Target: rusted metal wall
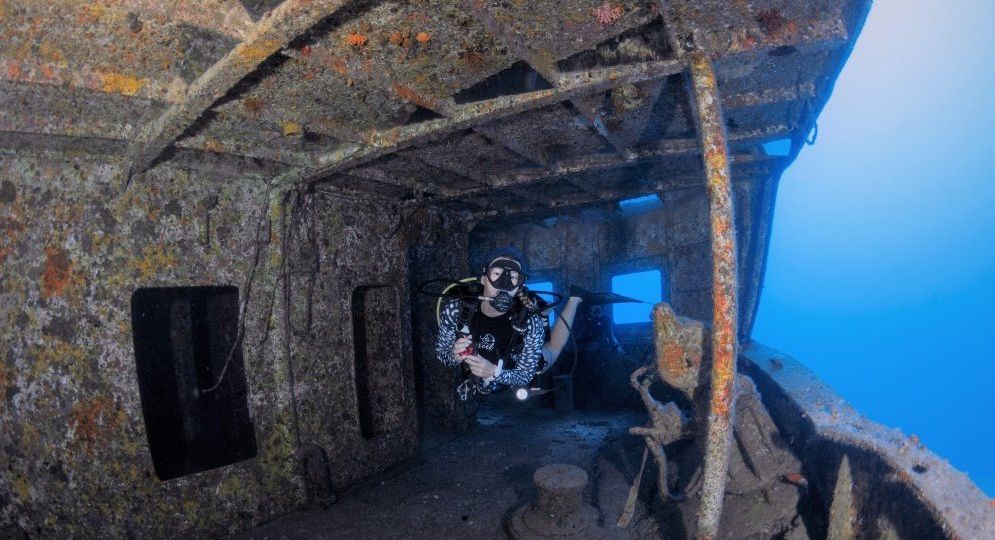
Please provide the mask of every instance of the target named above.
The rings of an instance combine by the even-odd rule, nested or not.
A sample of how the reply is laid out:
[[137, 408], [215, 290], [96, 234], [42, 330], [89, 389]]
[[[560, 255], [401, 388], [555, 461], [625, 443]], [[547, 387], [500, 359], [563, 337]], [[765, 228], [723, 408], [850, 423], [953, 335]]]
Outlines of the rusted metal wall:
[[[213, 180], [182, 169], [157, 168], [122, 195], [117, 166], [83, 158], [50, 154], [33, 157], [1, 156], [0, 175], [3, 197], [0, 206], [0, 355], [0, 471], [0, 537], [22, 532], [44, 537], [148, 535], [161, 536], [202, 531], [226, 532], [226, 528], [284, 512], [301, 502], [303, 491], [294, 474], [292, 421], [285, 363], [281, 359], [281, 336], [271, 322], [283, 309], [279, 295], [274, 296], [279, 270], [279, 201], [261, 184]], [[244, 353], [250, 410], [255, 426], [260, 457], [223, 468], [164, 482], [155, 479], [143, 421], [131, 335], [130, 295], [137, 287], [230, 284], [240, 287], [241, 298], [258, 249], [259, 258], [247, 310]]]
[[427, 280], [439, 278], [456, 279], [470, 275], [468, 251], [468, 231], [466, 222], [435, 210], [427, 209], [411, 215], [406, 226], [408, 241], [409, 286], [412, 292], [412, 334], [416, 379], [416, 390], [422, 421], [441, 431], [452, 432], [465, 431], [475, 424], [476, 403], [472, 399], [465, 402], [458, 400], [455, 389], [461, 379], [457, 371], [445, 366], [436, 359], [435, 346], [438, 326], [436, 316], [437, 298], [416, 294], [417, 286]]
[[[355, 481], [413, 454], [416, 436], [413, 365], [411, 356], [410, 321], [404, 242], [400, 229], [401, 214], [396, 208], [333, 194], [293, 192], [288, 200], [290, 321], [293, 391], [300, 423], [300, 442], [304, 447], [319, 446], [328, 456], [333, 484], [341, 485]], [[370, 438], [363, 436], [360, 423], [360, 400], [356, 389], [357, 372], [353, 301], [357, 287], [384, 286], [384, 294], [393, 300], [380, 308], [399, 310], [390, 319], [396, 327], [392, 332], [378, 332], [374, 337], [382, 342], [366, 344], [367, 351], [373, 351], [366, 376], [376, 400], [376, 413], [383, 432]], [[370, 306], [374, 312], [385, 310]]]
[[[478, 226], [470, 236], [471, 258], [474, 263], [478, 262], [493, 248], [510, 245], [520, 249], [528, 259], [531, 281], [551, 280], [564, 292], [572, 284], [595, 290], [607, 290], [610, 286], [611, 275], [605, 265], [640, 259], [664, 256], [663, 228], [640, 227], [640, 223], [648, 219], [650, 223], [657, 223], [661, 215], [656, 212], [647, 215], [657, 219], [641, 217], [627, 221], [619, 215], [598, 210], [590, 210], [565, 218], [544, 222], [519, 224], [512, 226]], [[642, 235], [626, 234], [636, 230], [645, 231]]]
[[[123, 193], [121, 166], [77, 155], [42, 153], [32, 156], [0, 155], [0, 447], [0, 537], [141, 536], [228, 534], [299, 507], [309, 492], [300, 476], [298, 457], [319, 446], [327, 456], [332, 481], [337, 487], [390, 466], [414, 452], [416, 435], [410, 317], [411, 294], [407, 282], [407, 226], [399, 226], [399, 213], [387, 206], [318, 193], [282, 193], [229, 168], [225, 178], [162, 165], [135, 179]], [[249, 410], [255, 426], [258, 456], [247, 461], [163, 482], [155, 477], [145, 431], [132, 343], [130, 297], [137, 287], [235, 285], [247, 302], [243, 346]], [[382, 406], [377, 412], [381, 434], [366, 439], [359, 430], [351, 304], [353, 290], [364, 285], [386, 285], [389, 299], [370, 308], [377, 313], [391, 310], [396, 332], [380, 329], [368, 373]]]
[[[541, 222], [512, 225], [479, 225], [471, 235], [471, 252], [475, 261], [495, 246], [512, 245], [524, 250], [535, 278], [550, 278], [565, 290], [569, 284], [600, 290], [610, 290], [612, 276], [621, 273], [658, 268], [665, 274], [664, 296], [670, 296], [670, 303], [678, 314], [707, 322], [711, 320], [711, 265], [708, 240], [708, 205], [703, 184], [700, 189], [684, 189], [661, 194], [664, 208], [627, 217], [614, 213], [595, 210], [581, 212], [547, 226]], [[749, 245], [748, 233], [751, 216], [749, 204], [753, 190], [751, 182], [737, 188], [735, 200], [737, 207], [737, 246]], [[742, 262], [747, 253], [742, 248], [737, 255]]]

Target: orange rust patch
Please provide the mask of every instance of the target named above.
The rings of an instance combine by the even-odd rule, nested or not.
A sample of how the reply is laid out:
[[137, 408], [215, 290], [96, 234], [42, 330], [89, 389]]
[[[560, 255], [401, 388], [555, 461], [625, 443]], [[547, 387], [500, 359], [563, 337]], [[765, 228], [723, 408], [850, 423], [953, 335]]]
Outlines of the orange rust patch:
[[434, 108], [430, 99], [424, 98], [413, 89], [399, 83], [394, 83], [390, 86], [398, 96], [417, 105], [430, 109]]
[[781, 479], [783, 481], [790, 484], [807, 487], [808, 483], [807, 479], [801, 474], [796, 472], [791, 472], [793, 473], [788, 473], [782, 476]]
[[719, 387], [714, 394], [712, 407], [712, 411], [717, 415], [721, 417], [728, 417], [731, 409], [731, 389], [729, 384], [722, 384], [722, 380], [718, 381], [713, 381], [713, 385], [718, 383]]
[[341, 58], [333, 57], [330, 61], [329, 65], [334, 71], [340, 75], [348, 75], [348, 68], [345, 61]]
[[113, 431], [116, 426], [116, 414], [114, 414], [114, 402], [107, 397], [99, 396], [90, 400], [79, 402], [72, 410], [70, 414], [74, 432], [74, 442], [83, 446], [87, 451], [91, 451], [93, 444]]
[[368, 38], [364, 35], [356, 33], [351, 33], [347, 35], [345, 40], [347, 45], [358, 48], [367, 45]]
[[6, 366], [0, 363], [0, 402], [4, 402], [6, 399], [6, 394], [10, 385], [12, 381], [10, 376], [7, 371]]
[[483, 54], [475, 50], [467, 50], [460, 54], [459, 58], [468, 65], [471, 69], [478, 70], [482, 69], [486, 64], [486, 60]]
[[423, 44], [428, 43], [431, 39], [431, 35], [425, 32], [419, 32], [416, 36], [416, 38], [415, 38], [418, 42]]
[[46, 247], [46, 260], [42, 276], [42, 293], [45, 298], [50, 298], [61, 294], [69, 283], [71, 278], [72, 266], [65, 252], [57, 247]]
[[243, 102], [243, 106], [246, 111], [253, 116], [258, 116], [262, 110], [264, 106], [264, 104], [262, 100], [258, 98], [248, 98]]
[[118, 93], [127, 96], [135, 96], [146, 84], [146, 80], [144, 79], [118, 73], [105, 73], [100, 75], [101, 79], [102, 91], [106, 93]]
[[344, 76], [348, 75], [348, 67], [344, 58], [332, 53], [329, 49], [323, 48], [317, 48], [312, 51], [313, 63], [334, 71], [340, 75]]
[[388, 40], [392, 44], [396, 46], [405, 47], [409, 45], [410, 39], [410, 34], [405, 31], [394, 31], [389, 35]]
[[253, 64], [260, 63], [278, 50], [282, 44], [279, 41], [262, 39], [248, 44], [241, 45], [237, 49], [238, 58], [243, 62], [249, 64]]
[[52, 64], [63, 68], [68, 67], [68, 64], [64, 54], [59, 48], [44, 40], [39, 46], [39, 52], [46, 61]]
[[684, 350], [674, 341], [670, 341], [665, 344], [661, 355], [659, 355], [659, 367], [664, 374], [668, 375], [667, 379], [674, 377], [680, 377], [685, 372], [684, 355]]
[[786, 18], [779, 12], [775, 10], [768, 10], [757, 15], [756, 19], [764, 33], [775, 38], [783, 38], [795, 34], [798, 28], [796, 23]]
[[13, 251], [14, 247], [25, 227], [19, 219], [19, 214], [13, 211], [9, 216], [0, 217], [0, 266], [4, 263], [6, 259]]

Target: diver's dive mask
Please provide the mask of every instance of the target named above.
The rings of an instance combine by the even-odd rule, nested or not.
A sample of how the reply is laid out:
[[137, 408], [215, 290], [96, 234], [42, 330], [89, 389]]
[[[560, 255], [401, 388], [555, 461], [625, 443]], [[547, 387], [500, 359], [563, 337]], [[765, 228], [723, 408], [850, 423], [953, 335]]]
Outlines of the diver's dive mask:
[[[497, 259], [490, 264], [485, 270], [485, 276], [488, 281], [498, 292], [496, 296], [491, 300], [491, 304], [494, 309], [503, 313], [508, 311], [513, 307], [514, 299], [511, 293], [520, 286], [525, 277], [522, 271], [521, 266], [517, 261], [506, 259]], [[491, 278], [495, 268], [502, 269], [495, 280]]]

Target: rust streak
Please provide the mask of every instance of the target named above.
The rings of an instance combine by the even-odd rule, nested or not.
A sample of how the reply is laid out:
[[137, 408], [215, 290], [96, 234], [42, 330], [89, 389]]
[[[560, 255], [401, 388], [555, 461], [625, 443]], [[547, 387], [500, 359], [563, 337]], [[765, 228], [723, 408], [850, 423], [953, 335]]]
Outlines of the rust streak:
[[690, 72], [697, 126], [703, 152], [706, 173], [711, 232], [713, 314], [711, 383], [703, 485], [698, 516], [698, 538], [717, 538], [728, 469], [733, 420], [734, 386], [736, 371], [736, 340], [737, 302], [735, 233], [729, 157], [719, 96], [715, 74], [711, 63], [704, 54], [699, 52], [691, 55]]
[[45, 298], [49, 298], [60, 295], [68, 285], [70, 281], [72, 272], [72, 265], [64, 251], [57, 247], [48, 247], [45, 249], [46, 259], [42, 275], [42, 293]]

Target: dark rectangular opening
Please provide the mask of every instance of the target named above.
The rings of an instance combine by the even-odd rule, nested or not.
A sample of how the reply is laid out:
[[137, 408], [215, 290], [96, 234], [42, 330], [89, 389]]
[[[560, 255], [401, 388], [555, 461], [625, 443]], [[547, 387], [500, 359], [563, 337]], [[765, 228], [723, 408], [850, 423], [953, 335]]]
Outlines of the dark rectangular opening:
[[357, 401], [361, 432], [365, 438], [372, 438], [396, 428], [390, 419], [402, 417], [401, 391], [405, 383], [401, 360], [402, 352], [399, 340], [399, 304], [395, 287], [387, 285], [358, 286], [352, 293], [352, 313]]
[[166, 480], [230, 464], [257, 456], [254, 426], [248, 412], [246, 383], [241, 344], [237, 342], [239, 309], [239, 293], [237, 287], [170, 287], [166, 288], [140, 288], [131, 297], [133, 337], [142, 407], [153, 464], [158, 478]]
[[514, 95], [553, 88], [553, 86], [524, 61], [520, 61], [505, 69], [492, 75], [472, 86], [456, 93], [453, 97], [456, 104], [465, 104], [510, 95]]

